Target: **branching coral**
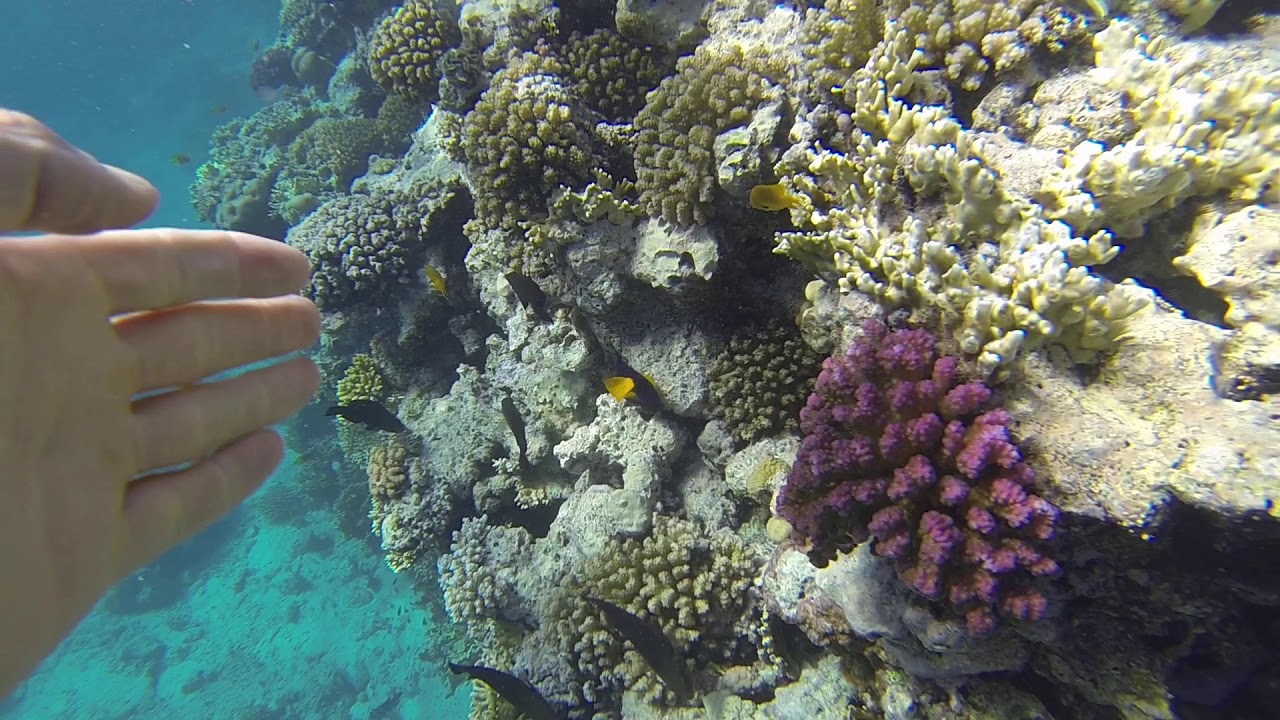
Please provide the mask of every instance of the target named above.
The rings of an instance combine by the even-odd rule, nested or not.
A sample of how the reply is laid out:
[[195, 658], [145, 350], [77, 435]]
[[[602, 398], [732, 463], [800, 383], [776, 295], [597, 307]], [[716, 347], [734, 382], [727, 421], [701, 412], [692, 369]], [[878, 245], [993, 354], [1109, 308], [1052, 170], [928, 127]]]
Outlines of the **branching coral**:
[[757, 566], [745, 542], [728, 532], [719, 532], [705, 538], [691, 523], [659, 515], [650, 536], [611, 544], [583, 569], [581, 579], [565, 589], [551, 605], [546, 623], [556, 651], [546, 655], [570, 666], [584, 700], [591, 703], [616, 703], [620, 692], [641, 680], [651, 695], [660, 696], [661, 683], [652, 676], [646, 664], [611, 633], [601, 611], [582, 600], [583, 593], [605, 599], [657, 624], [682, 656], [696, 668], [750, 659], [752, 643], [759, 640], [757, 600], [753, 585]]
[[1226, 51], [1221, 48], [1176, 46], [1169, 37], [1145, 38], [1132, 23], [1117, 19], [1095, 37], [1097, 73], [1110, 89], [1123, 93], [1137, 133], [1131, 140], [1108, 148], [1097, 142], [1081, 143], [1063, 157], [1061, 170], [1046, 180], [1040, 196], [1050, 217], [1065, 221], [1081, 234], [1105, 226], [1123, 235], [1140, 235], [1149, 216], [1177, 205], [1190, 197], [1224, 191], [1245, 202], [1280, 202], [1280, 73], [1266, 55], [1241, 45], [1239, 57], [1220, 58], [1231, 62], [1210, 66], [1210, 60]]
[[357, 400], [365, 400], [382, 401], [383, 383], [381, 374], [376, 364], [370, 355], [362, 353], [354, 356], [352, 361], [337, 384], [337, 397], [340, 404], [348, 404]]
[[392, 15], [383, 20], [370, 42], [368, 61], [371, 75], [382, 86], [394, 92], [409, 95], [421, 100], [430, 101], [436, 98], [440, 79], [440, 71], [437, 64], [449, 49], [457, 46], [461, 41], [456, 15], [452, 16], [445, 12], [445, 4], [429, 0], [409, 0]]
[[[1005, 186], [983, 157], [987, 141], [965, 129], [940, 106], [916, 105], [903, 99], [914, 85], [916, 67], [923, 57], [907, 30], [889, 22], [884, 39], [843, 90], [846, 109], [832, 138], [819, 138], [813, 128], [799, 127], [793, 134], [799, 139], [776, 168], [796, 194], [792, 220], [813, 232], [780, 234], [777, 251], [805, 262], [822, 274], [834, 273], [843, 289], [863, 291], [890, 306], [917, 305], [939, 309], [948, 323], [959, 323], [958, 338], [965, 353], [976, 353], [987, 371], [1013, 358], [1021, 346], [1035, 347], [1051, 340], [1064, 344], [1079, 361], [1116, 345], [1124, 335], [1124, 320], [1145, 305], [1142, 296], [1090, 273], [1089, 266], [1108, 262], [1118, 252], [1105, 232], [1077, 238], [1066, 224], [1044, 221], [1041, 208]], [[898, 190], [899, 178], [912, 190], [906, 196]]]
[[796, 417], [812, 387], [812, 376], [816, 374], [821, 358], [793, 331], [789, 333], [783, 323], [773, 323], [767, 327], [737, 334], [712, 361], [708, 369], [710, 398], [715, 413], [724, 419], [731, 434], [740, 441], [749, 443], [777, 432], [796, 429]]
[[613, 31], [602, 29], [585, 36], [576, 32], [571, 35], [559, 53], [563, 60], [569, 78], [576, 84], [584, 102], [612, 122], [629, 121], [644, 103], [646, 93], [657, 85], [663, 74], [655, 61], [652, 49], [634, 44]]
[[405, 191], [378, 191], [368, 195], [356, 194], [339, 197], [324, 204], [288, 233], [287, 242], [308, 255], [313, 273], [308, 294], [323, 308], [328, 310], [371, 301], [419, 280], [419, 264], [427, 237], [433, 232], [432, 223], [442, 217], [449, 217], [456, 187], [425, 184]]
[[777, 501], [777, 510], [809, 547], [810, 557], [820, 565], [870, 539], [877, 555], [894, 560], [900, 578], [919, 593], [963, 615], [972, 634], [986, 634], [994, 628], [997, 615], [1026, 621], [1040, 619], [1047, 605], [1032, 579], [1058, 573], [1058, 567], [1048, 554], [1044, 542], [1052, 537], [1059, 510], [1034, 493], [1036, 476], [1010, 438], [1008, 412], [988, 409], [993, 392], [981, 382], [958, 383], [956, 357], [937, 355], [933, 335], [921, 330], [889, 331], [881, 322], [865, 321], [862, 336], [843, 354], [827, 359], [800, 420], [805, 438]]

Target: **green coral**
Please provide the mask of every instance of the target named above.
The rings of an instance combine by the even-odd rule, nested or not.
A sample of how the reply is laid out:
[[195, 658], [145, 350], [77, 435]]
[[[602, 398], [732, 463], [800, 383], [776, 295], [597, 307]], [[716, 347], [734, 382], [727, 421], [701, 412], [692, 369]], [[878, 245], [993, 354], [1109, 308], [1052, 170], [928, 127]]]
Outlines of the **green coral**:
[[[962, 351], [976, 355], [986, 371], [1013, 358], [1022, 346], [1032, 347], [1056, 340], [1081, 360], [1114, 346], [1124, 337], [1124, 320], [1143, 307], [1147, 298], [1090, 273], [1089, 267], [1107, 262], [1118, 252], [1104, 231], [1078, 238], [1066, 224], [1044, 220], [1040, 207], [1006, 187], [984, 157], [987, 142], [964, 128], [941, 106], [918, 105], [905, 100], [916, 78], [915, 69], [923, 59], [910, 29], [888, 22], [884, 39], [844, 89], [844, 98], [853, 126], [848, 136], [830, 145], [811, 140], [794, 146], [776, 169], [797, 198], [791, 219], [808, 232], [780, 233], [777, 251], [807, 263], [821, 273], [834, 273], [843, 289], [857, 289], [890, 306], [932, 307], [956, 332]], [[939, 202], [939, 210], [926, 215], [914, 210], [928, 200]], [[908, 199], [897, 188], [902, 180], [912, 191]]]
[[724, 420], [730, 433], [738, 440], [747, 443], [797, 427], [799, 412], [812, 388], [812, 383], [821, 363], [821, 356], [809, 348], [794, 330], [790, 331], [779, 321], [762, 328], [738, 334], [713, 358], [709, 368], [709, 390], [713, 411]]
[[564, 80], [567, 70], [554, 58], [526, 52], [494, 76], [492, 83], [462, 123], [461, 148], [473, 181], [477, 218], [495, 227], [512, 228], [519, 222], [546, 215], [548, 201], [561, 186], [581, 187], [592, 179], [594, 171], [604, 165], [594, 131], [595, 124], [572, 85]]
[[384, 19], [369, 42], [368, 63], [371, 75], [382, 86], [392, 92], [403, 94], [425, 101], [434, 100], [437, 96], [441, 72], [437, 65], [446, 52], [461, 43], [461, 35], [457, 23], [456, 10], [446, 13], [444, 4], [429, 0], [408, 0], [394, 14]]
[[359, 400], [381, 401], [383, 397], [383, 380], [380, 372], [371, 355], [361, 353], [354, 356], [351, 364], [337, 384], [337, 395], [339, 403], [344, 405]]

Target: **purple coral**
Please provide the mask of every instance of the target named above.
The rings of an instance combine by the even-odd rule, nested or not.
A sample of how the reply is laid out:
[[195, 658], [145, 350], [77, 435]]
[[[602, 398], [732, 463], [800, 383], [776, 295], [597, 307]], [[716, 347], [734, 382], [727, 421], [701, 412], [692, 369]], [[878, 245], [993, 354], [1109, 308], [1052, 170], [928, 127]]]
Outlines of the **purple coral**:
[[935, 338], [925, 330], [890, 330], [879, 321], [865, 321], [861, 335], [843, 355], [827, 358], [799, 421], [805, 438], [778, 498], [778, 512], [809, 545], [811, 560], [820, 565], [870, 539], [875, 553], [894, 561], [900, 578], [921, 595], [949, 606], [965, 619], [971, 634], [982, 635], [994, 629], [998, 616], [1033, 622], [1044, 614], [1046, 602], [1032, 580], [1060, 571], [1046, 549], [1060, 511], [1034, 492], [1036, 477], [1009, 436], [1010, 415], [1002, 409], [989, 409], [993, 391], [981, 382], [957, 383], [957, 358], [937, 355]]

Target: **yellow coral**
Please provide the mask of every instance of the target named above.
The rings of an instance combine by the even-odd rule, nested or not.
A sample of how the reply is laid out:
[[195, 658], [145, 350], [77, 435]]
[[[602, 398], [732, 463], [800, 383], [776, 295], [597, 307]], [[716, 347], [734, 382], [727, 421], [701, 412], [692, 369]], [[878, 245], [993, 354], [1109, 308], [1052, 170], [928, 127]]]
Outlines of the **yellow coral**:
[[339, 403], [344, 405], [356, 400], [368, 400], [381, 401], [383, 397], [383, 381], [380, 373], [371, 355], [361, 353], [353, 357], [352, 363], [347, 369], [337, 385], [337, 395]]

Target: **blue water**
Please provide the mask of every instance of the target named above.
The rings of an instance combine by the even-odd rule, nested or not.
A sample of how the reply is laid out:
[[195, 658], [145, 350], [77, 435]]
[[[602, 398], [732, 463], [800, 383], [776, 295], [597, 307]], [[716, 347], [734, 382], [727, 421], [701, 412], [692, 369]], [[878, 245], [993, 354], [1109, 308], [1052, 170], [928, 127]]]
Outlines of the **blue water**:
[[[421, 659], [434, 628], [408, 578], [394, 576], [371, 545], [343, 535], [331, 507], [312, 506], [296, 524], [270, 522], [257, 498], [225, 520], [122, 583], [13, 696], [0, 703], [0, 719], [186, 718], [251, 720], [271, 718], [466, 718], [469, 705], [466, 689], [452, 694], [438, 664]], [[216, 126], [261, 105], [246, 83], [255, 40], [266, 46], [276, 36], [278, 3], [271, 0], [6, 0], [0, 30], [0, 105], [31, 113], [98, 159], [141, 173], [160, 188], [164, 199], [149, 226], [199, 226], [186, 195], [196, 167], [206, 158], [209, 135]], [[291, 493], [301, 466], [287, 461], [263, 492]], [[338, 481], [364, 484], [363, 472], [347, 467]], [[176, 153], [192, 160], [180, 168], [170, 162]]]

